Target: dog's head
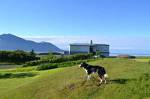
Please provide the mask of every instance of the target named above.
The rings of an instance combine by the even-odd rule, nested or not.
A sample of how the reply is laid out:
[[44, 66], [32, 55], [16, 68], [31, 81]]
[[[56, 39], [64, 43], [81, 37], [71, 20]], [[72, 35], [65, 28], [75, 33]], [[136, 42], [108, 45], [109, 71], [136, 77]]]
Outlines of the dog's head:
[[80, 68], [84, 68], [87, 67], [88, 64], [86, 62], [82, 62], [79, 66]]

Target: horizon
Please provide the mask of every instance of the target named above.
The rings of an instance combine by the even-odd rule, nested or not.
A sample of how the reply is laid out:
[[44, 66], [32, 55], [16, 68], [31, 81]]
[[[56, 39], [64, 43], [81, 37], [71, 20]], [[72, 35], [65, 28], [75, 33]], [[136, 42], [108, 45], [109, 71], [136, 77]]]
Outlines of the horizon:
[[[112, 49], [110, 46], [110, 56], [114, 56], [122, 54], [127, 54], [137, 56], [150, 56], [150, 51], [145, 49], [121, 49], [123, 48], [119, 49], [121, 48], [116, 49]], [[9, 34], [2, 34], [3, 36], [8, 37], [9, 36], [10, 37], [11, 36], [18, 37], [25, 40], [33, 41], [39, 43], [46, 42], [44, 41], [40, 41], [38, 42], [31, 39], [27, 39], [19, 36], [8, 33]], [[69, 51], [69, 46], [71, 43], [70, 43], [67, 45], [65, 46], [68, 46], [68, 49], [67, 47], [64, 49], [59, 46], [55, 45], [57, 44], [51, 43], [53, 44], [59, 48], [65, 51]], [[86, 44], [89, 43], [90, 45], [90, 42], [86, 42]], [[92, 44], [98, 44], [96, 43], [92, 42], [94, 43]], [[49, 41], [48, 43], [50, 43]]]
[[150, 47], [148, 46], [150, 41], [150, 33], [149, 35], [150, 29], [149, 30], [150, 22], [150, 13], [149, 15], [150, 6], [149, 5], [150, 1], [146, 0], [144, 2], [141, 0], [125, 0], [127, 1], [111, 0], [104, 1], [102, 0], [62, 0], [64, 1], [58, 0], [30, 0], [22, 1], [16, 0], [10, 1], [12, 0], [8, 0], [4, 1], [0, 1], [0, 22], [1, 20], [0, 29], [0, 35], [4, 33], [10, 33], [17, 36], [24, 38], [28, 40], [32, 40], [38, 42], [44, 41], [52, 43], [62, 49], [67, 49], [68, 43], [89, 43], [91, 39], [95, 43], [102, 43], [110, 45], [111, 49], [130, 50], [136, 50], [140, 51], [141, 50], [150, 51]]

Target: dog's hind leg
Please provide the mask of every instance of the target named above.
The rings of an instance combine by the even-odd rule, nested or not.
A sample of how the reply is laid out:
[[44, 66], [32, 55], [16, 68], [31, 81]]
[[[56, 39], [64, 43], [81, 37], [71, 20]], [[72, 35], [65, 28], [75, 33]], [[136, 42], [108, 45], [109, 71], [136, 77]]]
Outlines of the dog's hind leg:
[[101, 76], [99, 74], [99, 79], [101, 85], [103, 81], [103, 80]]
[[105, 85], [107, 83], [106, 79], [103, 75], [102, 77], [102, 81], [104, 81]]
[[104, 82], [106, 85], [107, 82], [105, 78], [104, 77]]
[[100, 83], [101, 85], [103, 81], [100, 77]]
[[106, 84], [107, 83], [106, 79], [108, 78], [108, 74], [104, 74], [104, 83]]

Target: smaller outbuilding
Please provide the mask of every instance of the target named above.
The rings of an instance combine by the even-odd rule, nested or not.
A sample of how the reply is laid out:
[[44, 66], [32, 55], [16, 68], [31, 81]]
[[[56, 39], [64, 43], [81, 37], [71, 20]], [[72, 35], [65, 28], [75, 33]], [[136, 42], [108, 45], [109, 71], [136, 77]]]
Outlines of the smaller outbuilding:
[[118, 58], [135, 58], [137, 57], [126, 54], [121, 54], [116, 57]]
[[90, 43], [76, 43], [70, 44], [69, 51], [70, 54], [83, 53], [93, 53], [100, 52], [100, 54], [106, 57], [110, 56], [109, 55], [109, 45], [107, 44], [93, 44], [92, 39]]

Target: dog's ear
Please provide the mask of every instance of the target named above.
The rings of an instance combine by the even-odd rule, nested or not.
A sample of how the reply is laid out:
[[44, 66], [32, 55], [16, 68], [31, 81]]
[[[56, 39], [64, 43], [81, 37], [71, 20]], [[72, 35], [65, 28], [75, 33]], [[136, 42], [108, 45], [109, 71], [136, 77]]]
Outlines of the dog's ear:
[[87, 63], [86, 62], [82, 62], [82, 64], [86, 65]]
[[79, 67], [83, 67], [87, 65], [85, 64], [87, 63], [83, 62], [79, 65]]
[[89, 65], [85, 62], [81, 63], [85, 66]]

